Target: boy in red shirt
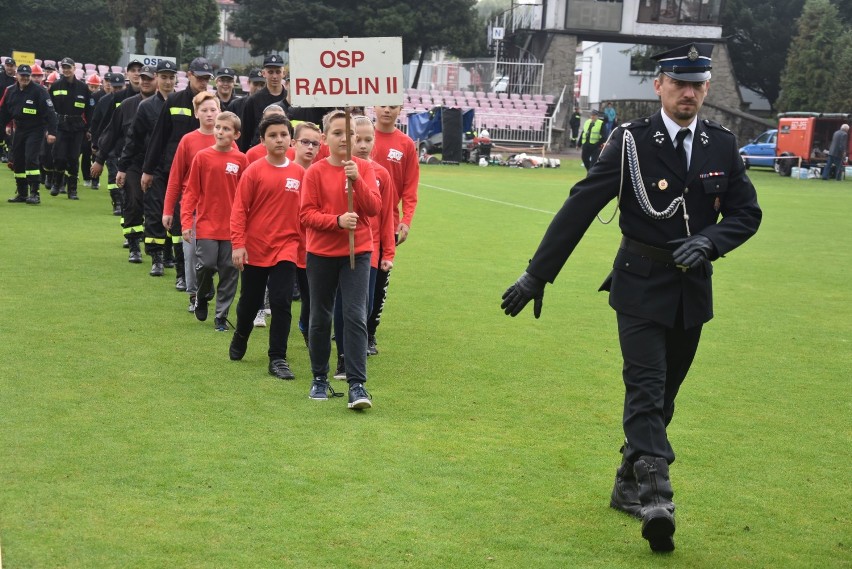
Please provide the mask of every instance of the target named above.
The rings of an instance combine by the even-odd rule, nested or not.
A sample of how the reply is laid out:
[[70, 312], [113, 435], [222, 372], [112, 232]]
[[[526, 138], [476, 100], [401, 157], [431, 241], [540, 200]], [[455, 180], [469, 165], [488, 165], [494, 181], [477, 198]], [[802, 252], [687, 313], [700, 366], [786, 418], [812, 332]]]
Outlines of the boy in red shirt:
[[217, 331], [227, 331], [227, 315], [236, 292], [239, 273], [232, 263], [232, 251], [230, 229], [231, 208], [239, 179], [247, 165], [246, 156], [232, 146], [240, 134], [240, 119], [233, 113], [225, 111], [217, 116], [214, 127], [215, 145], [200, 152], [194, 157], [182, 200], [181, 217], [183, 239], [188, 242], [193, 239], [192, 218], [196, 213], [195, 228], [198, 291], [195, 315], [199, 321], [206, 321], [208, 314], [208, 303], [213, 297], [213, 273], [219, 272], [216, 308], [214, 323]]
[[[369, 218], [380, 211], [381, 201], [372, 165], [356, 157], [347, 160], [348, 138], [355, 134], [346, 130], [345, 112], [333, 111], [325, 116], [323, 140], [329, 147], [329, 157], [312, 165], [304, 176], [300, 216], [306, 232], [307, 270], [310, 291], [311, 313], [309, 329], [309, 348], [313, 380], [309, 398], [325, 401], [330, 387], [328, 381], [332, 316], [335, 297], [339, 286], [342, 295], [345, 326], [343, 342], [347, 356], [346, 365], [350, 409], [365, 409], [371, 407], [370, 397], [365, 388], [367, 348], [366, 304], [372, 243], [372, 233]], [[349, 260], [349, 229], [354, 231], [355, 268], [351, 270]], [[347, 177], [353, 188], [353, 212], [347, 212]]]
[[291, 310], [293, 287], [296, 277], [296, 262], [301, 238], [299, 217], [301, 184], [305, 169], [285, 157], [291, 141], [289, 120], [282, 113], [266, 116], [259, 125], [260, 141], [267, 151], [266, 157], [250, 164], [240, 179], [230, 218], [231, 239], [233, 246], [232, 260], [235, 267], [242, 272], [241, 294], [237, 307], [237, 325], [229, 349], [229, 355], [232, 360], [240, 360], [244, 356], [257, 310], [264, 303], [264, 292], [268, 288], [272, 317], [269, 335], [269, 374], [287, 380], [296, 379], [286, 360], [289, 334], [292, 319]]
[[[396, 192], [394, 204], [395, 227], [397, 234], [397, 245], [405, 242], [409, 233], [418, 198], [419, 164], [417, 153], [413, 140], [397, 128], [396, 124], [401, 108], [400, 106], [375, 106], [374, 110], [376, 117], [375, 144], [372, 153], [372, 158], [390, 172]], [[375, 335], [382, 313], [389, 284], [390, 271], [386, 272], [382, 271], [377, 274], [373, 306], [368, 322], [369, 343], [368, 349], [371, 356], [378, 353]], [[402, 216], [400, 219], [399, 208], [400, 201], [402, 205]]]

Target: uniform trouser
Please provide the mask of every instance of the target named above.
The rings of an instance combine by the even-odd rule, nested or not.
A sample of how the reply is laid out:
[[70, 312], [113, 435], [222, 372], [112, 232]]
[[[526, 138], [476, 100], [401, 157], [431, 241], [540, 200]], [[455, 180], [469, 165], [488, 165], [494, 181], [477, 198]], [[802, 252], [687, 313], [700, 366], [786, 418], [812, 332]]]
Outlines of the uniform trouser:
[[230, 307], [234, 299], [239, 279], [239, 272], [232, 264], [232, 246], [230, 241], [222, 240], [196, 239], [196, 254], [197, 258], [196, 269], [198, 288], [197, 294], [200, 299], [211, 299], [213, 295], [213, 274], [219, 272], [219, 282], [216, 291], [216, 318], [227, 318]]
[[110, 156], [106, 161], [106, 165], [108, 177], [108, 183], [107, 190], [119, 189], [121, 191], [116, 182], [116, 178], [118, 170], [117, 160], [114, 156]]
[[84, 140], [81, 144], [80, 160], [81, 164], [81, 172], [83, 180], [91, 180], [92, 178], [90, 173], [92, 162], [92, 152], [91, 145], [86, 141], [84, 136]]
[[45, 175], [49, 174], [52, 176], [54, 172], [53, 145], [49, 144], [44, 139], [41, 145], [39, 154], [41, 167]]
[[588, 170], [596, 163], [600, 155], [602, 148], [601, 144], [588, 144], [584, 143], [581, 148], [581, 156], [584, 166]]
[[350, 383], [366, 381], [367, 341], [366, 312], [371, 252], [355, 255], [355, 270], [350, 268], [349, 257], [323, 257], [307, 253], [307, 273], [310, 291], [311, 312], [309, 328], [309, 348], [313, 377], [327, 377], [331, 350], [331, 329], [335, 297], [339, 286], [343, 303], [344, 334], [343, 341], [347, 379]]
[[125, 237], [129, 239], [131, 238], [138, 239], [144, 234], [144, 226], [143, 207], [144, 193], [142, 192], [141, 179], [142, 172], [140, 166], [130, 166], [127, 170], [124, 185], [122, 208], [122, 226]]
[[[337, 351], [339, 355], [345, 354], [343, 345], [344, 331], [345, 326], [343, 317], [342, 300], [339, 288], [335, 299], [334, 314], [334, 334]], [[374, 292], [377, 276], [379, 269], [371, 267], [369, 281], [367, 299], [367, 315], [371, 314], [374, 301]]]
[[379, 325], [385, 304], [391, 271], [378, 271], [373, 288], [373, 299], [371, 312], [369, 314], [367, 326], [369, 335], [374, 336]]
[[14, 174], [17, 181], [22, 179], [25, 186], [37, 187], [40, 181], [40, 167], [39, 156], [43, 139], [45, 135], [43, 127], [25, 130], [17, 129], [12, 139], [11, 160], [14, 164]]
[[822, 173], [822, 179], [827, 180], [831, 177], [832, 164], [836, 169], [835, 176], [834, 176], [837, 181], [841, 181], [845, 172], [843, 158], [829, 155], [825, 166]]
[[82, 143], [85, 135], [84, 130], [74, 130], [72, 131], [60, 129], [57, 134], [56, 140], [53, 146], [54, 167], [59, 173], [64, 172], [69, 178], [76, 179], [79, 173], [79, 161]]
[[[172, 248], [176, 272], [176, 277], [182, 277], [186, 278], [187, 274], [185, 259], [185, 254], [184, 243], [186, 243], [182, 238], [182, 232], [180, 202], [178, 201], [175, 207], [171, 228], [167, 230], [168, 240], [166, 246]], [[192, 275], [194, 281], [194, 268], [195, 258], [193, 253]]]
[[681, 308], [676, 319], [679, 324], [671, 328], [649, 320], [617, 312], [619, 338], [623, 359], [623, 379], [625, 386], [623, 426], [626, 439], [624, 457], [630, 463], [645, 455], [664, 458], [670, 463], [674, 462], [675, 456], [666, 434], [666, 428], [673, 417], [677, 393], [693, 361], [699, 341], [702, 325], [684, 330]]
[[297, 277], [300, 291], [301, 303], [301, 308], [299, 322], [300, 330], [307, 331], [309, 326], [310, 310], [310, 289], [308, 281], [306, 269], [304, 268], [297, 268]]
[[269, 289], [269, 300], [272, 316], [269, 329], [269, 339], [268, 358], [273, 359], [286, 359], [287, 355], [289, 334], [292, 320], [291, 308], [294, 282], [296, 278], [296, 265], [288, 261], [282, 261], [271, 267], [264, 267], [245, 265], [241, 279], [241, 292], [237, 307], [237, 318], [236, 331], [246, 337], [250, 335], [257, 312], [263, 307], [265, 291]]
[[164, 249], [167, 243], [172, 242], [166, 230], [162, 224], [163, 211], [166, 188], [166, 181], [161, 175], [155, 175], [152, 183], [144, 195], [143, 201], [144, 223], [145, 250], [147, 254], [151, 255]]

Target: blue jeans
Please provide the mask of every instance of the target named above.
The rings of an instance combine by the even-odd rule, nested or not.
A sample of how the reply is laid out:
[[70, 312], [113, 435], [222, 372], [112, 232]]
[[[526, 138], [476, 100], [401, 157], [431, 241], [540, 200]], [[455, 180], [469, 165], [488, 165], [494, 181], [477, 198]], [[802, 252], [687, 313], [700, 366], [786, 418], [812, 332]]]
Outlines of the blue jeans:
[[825, 166], [822, 173], [822, 179], [828, 180], [831, 172], [832, 165], [836, 165], [836, 174], [835, 179], [839, 181], [842, 180], [845, 168], [844, 167], [842, 157], [836, 157], [829, 155]]

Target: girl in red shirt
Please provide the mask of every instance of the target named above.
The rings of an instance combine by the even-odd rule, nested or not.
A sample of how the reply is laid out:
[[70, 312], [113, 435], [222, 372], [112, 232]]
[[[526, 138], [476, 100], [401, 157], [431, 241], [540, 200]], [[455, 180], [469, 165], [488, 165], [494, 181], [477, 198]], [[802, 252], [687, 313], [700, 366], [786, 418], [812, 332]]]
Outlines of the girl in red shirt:
[[232, 360], [240, 360], [244, 356], [257, 310], [264, 302], [264, 292], [268, 288], [272, 317], [269, 336], [269, 373], [281, 379], [296, 379], [286, 359], [291, 319], [291, 306], [301, 232], [299, 217], [301, 184], [305, 169], [285, 157], [291, 141], [289, 120], [282, 114], [272, 114], [261, 120], [259, 127], [261, 145], [268, 151], [266, 157], [249, 165], [240, 179], [231, 213], [230, 224], [233, 264], [242, 274], [241, 294], [237, 307], [237, 323], [228, 354]]
[[[335, 296], [339, 286], [342, 296], [345, 327], [343, 342], [345, 351], [350, 410], [371, 408], [370, 397], [364, 387], [366, 380], [366, 354], [367, 350], [366, 309], [372, 241], [371, 217], [380, 211], [381, 201], [372, 164], [357, 157], [347, 158], [349, 139], [355, 135], [352, 128], [347, 132], [344, 111], [333, 111], [325, 116], [323, 140], [328, 146], [330, 154], [326, 159], [313, 164], [306, 172], [303, 185], [300, 217], [306, 231], [307, 271], [310, 291], [311, 313], [309, 329], [309, 350], [314, 378], [309, 397], [316, 400], [326, 400], [330, 387], [328, 381], [332, 316]], [[355, 269], [349, 267], [349, 231], [354, 231]], [[351, 183], [353, 194], [353, 211], [348, 211], [347, 196], [347, 181]]]

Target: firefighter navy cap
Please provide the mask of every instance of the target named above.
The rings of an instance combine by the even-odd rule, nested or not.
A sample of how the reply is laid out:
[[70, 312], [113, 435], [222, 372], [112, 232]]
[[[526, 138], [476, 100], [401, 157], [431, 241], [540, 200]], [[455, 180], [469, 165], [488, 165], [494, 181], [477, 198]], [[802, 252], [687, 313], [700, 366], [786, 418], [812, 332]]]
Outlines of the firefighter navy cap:
[[193, 59], [189, 66], [189, 72], [191, 72], [195, 75], [201, 77], [210, 77], [213, 75], [212, 68], [209, 63], [204, 57], [198, 57]]
[[593, 115], [599, 115], [599, 111], [596, 109], [591, 109], [590, 113]]
[[126, 67], [128, 70], [132, 67], [135, 66], [139, 66], [140, 68], [144, 66], [144, 63], [138, 58], [132, 58], [128, 63]]
[[16, 61], [12, 58], [11, 57], [7, 57], [6, 59], [5, 57], [5, 65], [16, 65]]
[[121, 86], [125, 84], [125, 76], [121, 73], [113, 73], [109, 80], [112, 86]]
[[68, 57], [64, 57], [60, 62], [60, 67], [65, 66], [75, 67], [76, 64], [75, 64], [74, 60]]
[[217, 78], [222, 77], [228, 77], [232, 79], [236, 78], [236, 72], [232, 68], [224, 67], [217, 71], [216, 76]]
[[20, 75], [30, 75], [32, 74], [32, 70], [30, 66], [25, 64], [24, 64], [17, 66], [17, 74]]
[[151, 79], [155, 78], [156, 74], [156, 67], [149, 65], [143, 65], [139, 72], [140, 76], [144, 76]]
[[177, 73], [177, 69], [175, 64], [168, 60], [159, 60], [156, 69], [157, 73], [165, 72], [169, 72], [175, 74]]
[[263, 67], [283, 67], [284, 65], [283, 59], [278, 55], [274, 54], [270, 54], [265, 57], [263, 61]]
[[700, 43], [691, 43], [656, 55], [651, 58], [658, 63], [659, 71], [677, 80], [692, 82], [701, 82], [709, 80], [711, 76], [712, 62], [711, 56], [714, 44]]
[[249, 73], [248, 78], [250, 82], [261, 82], [266, 83], [266, 79], [261, 70], [259, 69], [252, 69]]

